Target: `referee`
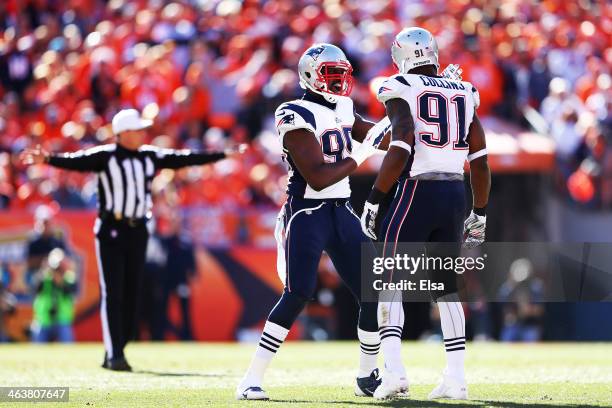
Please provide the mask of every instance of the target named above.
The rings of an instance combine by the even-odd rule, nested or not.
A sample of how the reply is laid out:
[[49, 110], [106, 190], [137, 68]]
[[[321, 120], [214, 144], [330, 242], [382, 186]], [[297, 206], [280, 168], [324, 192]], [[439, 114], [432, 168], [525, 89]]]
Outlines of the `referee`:
[[246, 146], [241, 144], [237, 149], [228, 149], [224, 152], [210, 153], [165, 149], [143, 144], [146, 136], [145, 129], [152, 125], [152, 121], [143, 119], [136, 109], [126, 109], [117, 113], [112, 119], [112, 129], [117, 142], [71, 153], [52, 154], [38, 147], [25, 150], [20, 157], [26, 165], [45, 163], [58, 168], [87, 172], [96, 172], [98, 176], [98, 215], [94, 228], [96, 253], [100, 278], [101, 304], [100, 309], [105, 353], [103, 368], [118, 371], [132, 371], [124, 355], [124, 349], [128, 341], [134, 337], [137, 327], [146, 249], [149, 234], [147, 223], [152, 217], [151, 183], [157, 170], [165, 168], [175, 169], [187, 166], [206, 164], [225, 158], [229, 155], [242, 153]]

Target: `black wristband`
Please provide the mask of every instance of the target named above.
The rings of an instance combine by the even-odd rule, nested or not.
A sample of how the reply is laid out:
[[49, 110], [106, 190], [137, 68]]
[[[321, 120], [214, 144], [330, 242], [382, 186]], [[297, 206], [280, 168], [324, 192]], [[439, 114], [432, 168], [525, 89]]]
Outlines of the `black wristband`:
[[387, 194], [379, 190], [375, 187], [373, 187], [371, 191], [367, 200], [369, 202], [373, 204], [378, 204], [383, 200], [386, 195]]
[[486, 216], [486, 204], [485, 206], [480, 208], [474, 207], [473, 206], [473, 210], [474, 214], [475, 214], [479, 216]]

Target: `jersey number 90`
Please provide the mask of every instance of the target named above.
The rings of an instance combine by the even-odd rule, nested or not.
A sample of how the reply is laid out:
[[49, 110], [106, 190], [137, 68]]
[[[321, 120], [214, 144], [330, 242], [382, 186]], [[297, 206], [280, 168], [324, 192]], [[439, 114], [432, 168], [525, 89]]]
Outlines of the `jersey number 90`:
[[334, 163], [341, 160], [352, 152], [351, 131], [351, 127], [342, 127], [342, 131], [335, 129], [325, 130], [321, 136], [321, 142], [322, 150], [325, 162], [330, 163]]
[[[453, 144], [453, 148], [459, 150], [468, 148], [467, 138], [465, 126], [466, 122], [466, 100], [464, 95], [456, 95], [450, 98], [450, 103], [446, 96], [442, 94], [433, 92], [425, 92], [417, 97], [417, 115], [419, 119], [429, 125], [434, 125], [438, 127], [437, 134], [422, 132], [420, 134], [421, 141], [427, 145], [438, 148], [445, 147], [450, 141], [449, 119], [452, 118], [456, 120], [458, 130]], [[432, 108], [437, 105], [437, 109]]]

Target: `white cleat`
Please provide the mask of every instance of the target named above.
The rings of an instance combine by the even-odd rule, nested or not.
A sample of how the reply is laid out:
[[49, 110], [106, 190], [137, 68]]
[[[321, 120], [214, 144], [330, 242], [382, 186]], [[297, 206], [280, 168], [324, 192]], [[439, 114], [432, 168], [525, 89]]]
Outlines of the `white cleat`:
[[236, 400], [267, 400], [269, 399], [267, 395], [264, 390], [260, 387], [254, 386], [245, 388], [239, 387], [236, 392]]
[[465, 382], [461, 382], [454, 378], [443, 374], [443, 379], [435, 389], [429, 394], [428, 399], [444, 399], [467, 400], [468, 398], [467, 386]]
[[409, 385], [407, 377], [396, 374], [385, 370], [383, 375], [381, 384], [375, 389], [373, 396], [375, 399], [380, 400], [396, 397], [409, 397]]

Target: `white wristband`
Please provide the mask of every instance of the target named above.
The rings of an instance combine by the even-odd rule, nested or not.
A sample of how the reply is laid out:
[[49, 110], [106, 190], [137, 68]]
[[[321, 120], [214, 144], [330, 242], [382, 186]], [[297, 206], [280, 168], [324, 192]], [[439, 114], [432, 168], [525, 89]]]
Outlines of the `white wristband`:
[[389, 143], [389, 147], [394, 146], [395, 146], [408, 151], [410, 155], [412, 153], [412, 149], [410, 145], [407, 143], [402, 141], [396, 140], [398, 141], [393, 141]]
[[480, 157], [487, 155], [487, 149], [485, 148], [473, 153], [468, 155], [467, 157], [468, 161], [471, 161]]

